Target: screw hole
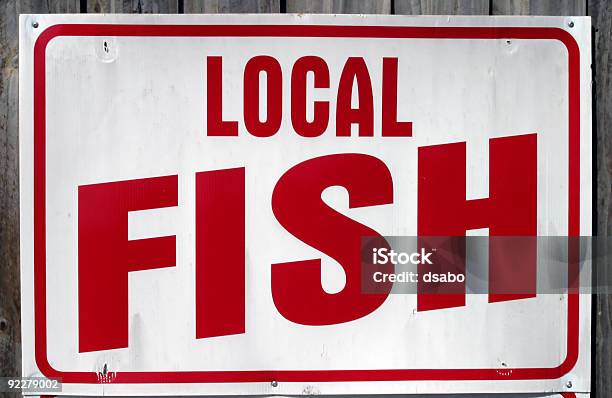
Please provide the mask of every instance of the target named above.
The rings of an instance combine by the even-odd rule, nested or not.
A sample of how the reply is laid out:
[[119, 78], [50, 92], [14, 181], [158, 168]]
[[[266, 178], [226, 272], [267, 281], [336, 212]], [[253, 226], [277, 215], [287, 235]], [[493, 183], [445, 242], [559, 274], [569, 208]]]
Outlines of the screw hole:
[[106, 41], [104, 41], [103, 44], [104, 51], [107, 53], [109, 53], [110, 50], [109, 49], [108, 42]]
[[0, 331], [5, 331], [8, 327], [8, 322], [4, 319], [0, 319]]

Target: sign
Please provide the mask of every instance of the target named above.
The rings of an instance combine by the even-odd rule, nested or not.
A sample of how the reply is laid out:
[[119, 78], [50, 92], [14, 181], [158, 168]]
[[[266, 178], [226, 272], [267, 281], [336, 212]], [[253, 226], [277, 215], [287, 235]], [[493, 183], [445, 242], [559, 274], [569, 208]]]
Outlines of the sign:
[[[509, 270], [489, 262], [489, 294], [466, 294], [466, 274], [430, 273], [416, 294], [394, 294], [390, 287], [400, 281], [380, 267], [375, 293], [363, 290], [364, 237], [409, 236], [429, 237], [475, 235], [575, 237], [592, 233], [591, 188], [590, 19], [541, 17], [501, 18], [263, 15], [155, 16], [27, 15], [21, 17], [20, 62], [21, 244], [24, 376], [60, 377], [64, 394], [101, 395], [520, 393], [588, 393], [590, 384], [590, 297], [571, 290], [563, 294], [497, 295], [491, 289]], [[370, 247], [376, 265], [401, 263], [424, 272], [435, 263], [435, 245], [420, 244], [414, 251], [395, 255], [388, 246]], [[460, 288], [449, 294], [430, 294], [421, 289], [429, 281]], [[570, 247], [566, 266], [569, 279], [586, 277], [576, 267], [576, 251]]]

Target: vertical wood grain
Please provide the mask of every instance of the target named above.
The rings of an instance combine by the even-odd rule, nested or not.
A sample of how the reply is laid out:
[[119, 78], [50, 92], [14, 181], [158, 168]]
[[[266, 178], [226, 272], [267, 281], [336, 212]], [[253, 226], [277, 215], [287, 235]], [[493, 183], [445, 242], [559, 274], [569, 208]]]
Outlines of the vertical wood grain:
[[570, 16], [582, 16], [586, 15], [586, 0], [492, 0], [492, 15], [547, 15]]
[[[18, 102], [18, 20], [19, 4], [14, 0], [10, 0], [0, 3], [0, 63], [0, 376], [16, 376], [20, 374], [21, 353], [20, 346], [19, 241], [19, 203], [18, 180], [18, 130], [17, 126]], [[14, 398], [19, 394], [13, 394]]]
[[392, 14], [391, 0], [360, 0], [356, 1], [346, 0], [287, 0], [287, 12], [292, 13], [333, 13], [356, 14]]
[[129, 0], [87, 0], [87, 13], [118, 13], [129, 12], [125, 10], [130, 9], [131, 1]]
[[181, 0], [87, 0], [87, 12], [90, 13], [178, 13], [178, 2]]
[[395, 14], [412, 15], [489, 15], [489, 0], [395, 0], [394, 10]]
[[80, 0], [0, 0], [3, 4], [8, 1], [16, 3], [19, 9], [19, 13], [38, 13], [42, 14], [65, 13], [80, 13]]
[[187, 13], [280, 13], [280, 0], [184, 0], [184, 12]]
[[[612, 193], [611, 189], [612, 179], [612, 2], [603, 0], [589, 0], [588, 14], [592, 16], [592, 23], [595, 30], [593, 47], [594, 51], [595, 93], [594, 103], [595, 111], [594, 127], [596, 132], [597, 162], [597, 235], [609, 237], [612, 233], [611, 211], [612, 205]], [[594, 382], [598, 398], [607, 398], [612, 396], [612, 294], [598, 294], [595, 300], [596, 306], [594, 317], [595, 338], [592, 344], [595, 357]], [[608, 281], [612, 280], [612, 271], [607, 267], [602, 267], [599, 274], [600, 278]]]

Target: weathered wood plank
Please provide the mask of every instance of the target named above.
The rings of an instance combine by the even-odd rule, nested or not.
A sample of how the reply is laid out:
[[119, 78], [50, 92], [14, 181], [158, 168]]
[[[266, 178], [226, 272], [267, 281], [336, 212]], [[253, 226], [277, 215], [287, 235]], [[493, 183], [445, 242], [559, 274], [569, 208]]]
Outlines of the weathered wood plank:
[[361, 0], [357, 1], [343, 0], [287, 0], [287, 12], [292, 13], [335, 13], [358, 14], [389, 14], [392, 12], [391, 5], [391, 0]]
[[280, 13], [280, 0], [184, 0], [184, 12], [187, 13]]
[[[87, 0], [87, 13], [120, 13], [124, 12], [124, 0]], [[126, 3], [126, 8], [128, 8]]]
[[489, 15], [489, 0], [395, 0], [394, 9], [394, 14], [411, 15]]
[[16, 4], [17, 4], [20, 13], [38, 13], [42, 14], [53, 13], [80, 13], [80, 0], [18, 0]]
[[581, 16], [586, 15], [586, 0], [492, 0], [491, 5], [493, 15], [564, 15]]
[[[612, 2], [604, 0], [590, 0], [588, 6], [588, 14], [592, 16], [592, 23], [595, 29], [594, 48], [595, 95], [594, 99], [595, 113], [594, 127], [596, 131], [597, 167], [597, 235], [602, 236], [612, 236]], [[595, 331], [595, 339], [592, 343], [595, 357], [594, 372], [596, 397], [601, 398], [612, 397], [612, 294], [600, 294], [596, 296]], [[599, 271], [604, 280], [612, 280], [612, 272], [609, 267], [605, 267]]]
[[178, 0], [87, 0], [87, 12], [90, 13], [178, 13]]
[[[0, 48], [0, 376], [16, 376], [20, 374], [21, 353], [20, 336], [19, 253], [19, 216], [18, 165], [18, 16], [20, 10], [16, 0], [8, 0], [0, 3], [0, 40], [3, 44]], [[16, 397], [21, 394], [12, 394]]]

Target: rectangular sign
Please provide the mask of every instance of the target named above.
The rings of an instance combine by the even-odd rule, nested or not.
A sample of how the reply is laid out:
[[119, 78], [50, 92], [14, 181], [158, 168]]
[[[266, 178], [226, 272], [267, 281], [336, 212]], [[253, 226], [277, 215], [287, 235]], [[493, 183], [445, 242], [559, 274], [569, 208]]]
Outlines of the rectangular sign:
[[[444, 243], [431, 237], [478, 235], [526, 237], [591, 235], [592, 223], [590, 19], [586, 17], [419, 17], [259, 15], [179, 15], [171, 16], [23, 15], [20, 20], [20, 155], [23, 376], [59, 378], [64, 395], [344, 394], [489, 393], [588, 393], [590, 388], [590, 297], [571, 288], [581, 278], [590, 278], [569, 238], [564, 265], [569, 289], [563, 293], [493, 291], [513, 279], [535, 287], [540, 276], [523, 263], [495, 259], [494, 240], [489, 240], [487, 294], [466, 294], [470, 270], [451, 273], [441, 250]], [[365, 271], [371, 255], [415, 267], [420, 276], [436, 271], [436, 289], [420, 279], [414, 294], [394, 294], [393, 281]], [[418, 246], [412, 252], [392, 257], [385, 236], [418, 237]]]

